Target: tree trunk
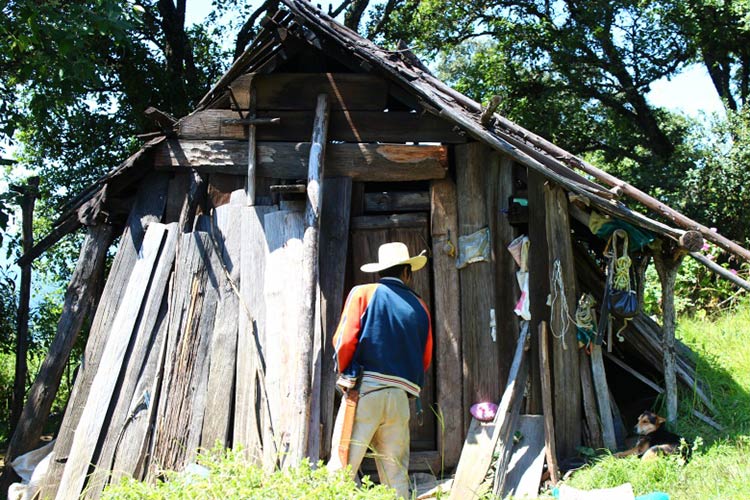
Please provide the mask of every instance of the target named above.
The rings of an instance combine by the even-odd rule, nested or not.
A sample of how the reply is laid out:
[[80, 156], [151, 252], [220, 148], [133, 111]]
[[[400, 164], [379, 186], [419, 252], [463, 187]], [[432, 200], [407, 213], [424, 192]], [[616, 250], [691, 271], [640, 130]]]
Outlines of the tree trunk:
[[[17, 343], [14, 387], [9, 426], [11, 434], [18, 423], [22, 412], [26, 388], [26, 380], [28, 372], [27, 360], [28, 344], [28, 326], [32, 263], [30, 262], [21, 266], [21, 277], [19, 303], [17, 315]], [[22, 246], [24, 254], [28, 253], [33, 246], [33, 211], [39, 183], [39, 177], [31, 177], [23, 191], [23, 195], [21, 203], [22, 213]]]

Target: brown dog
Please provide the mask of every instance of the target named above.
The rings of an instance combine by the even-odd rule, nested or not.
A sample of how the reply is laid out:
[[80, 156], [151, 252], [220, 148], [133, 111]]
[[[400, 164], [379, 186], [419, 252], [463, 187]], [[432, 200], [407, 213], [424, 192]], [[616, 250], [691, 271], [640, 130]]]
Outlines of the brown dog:
[[660, 455], [674, 453], [680, 450], [681, 437], [663, 428], [664, 418], [650, 411], [645, 411], [640, 416], [634, 429], [639, 438], [635, 446], [628, 450], [613, 455], [619, 458], [637, 454], [644, 460], [654, 459]]

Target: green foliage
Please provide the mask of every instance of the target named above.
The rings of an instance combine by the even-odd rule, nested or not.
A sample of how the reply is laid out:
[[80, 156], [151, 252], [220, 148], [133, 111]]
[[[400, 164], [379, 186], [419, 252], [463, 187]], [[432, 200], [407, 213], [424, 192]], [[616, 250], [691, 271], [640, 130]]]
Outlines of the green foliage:
[[163, 481], [151, 486], [126, 477], [120, 484], [108, 487], [103, 494], [104, 500], [151, 499], [177, 500], [184, 499], [214, 498], [273, 499], [287, 498], [304, 499], [354, 499], [391, 500], [396, 498], [394, 490], [384, 486], [374, 486], [367, 477], [359, 489], [343, 470], [331, 474], [320, 462], [315, 469], [305, 460], [300, 466], [269, 474], [245, 459], [242, 451], [225, 450], [218, 448], [198, 455], [197, 463], [207, 469], [206, 476], [187, 472], [179, 473], [167, 472]]
[[4, 446], [9, 437], [9, 421], [10, 409], [13, 393], [15, 366], [15, 358], [12, 354], [0, 351], [0, 446]]

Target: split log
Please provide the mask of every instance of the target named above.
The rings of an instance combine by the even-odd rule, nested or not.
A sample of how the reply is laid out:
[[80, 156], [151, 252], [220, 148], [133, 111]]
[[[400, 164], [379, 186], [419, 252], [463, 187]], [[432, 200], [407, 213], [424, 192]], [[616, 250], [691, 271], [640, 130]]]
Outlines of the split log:
[[208, 367], [207, 358], [215, 321], [216, 306], [218, 301], [217, 276], [220, 266], [209, 235], [201, 230], [181, 235], [179, 244], [170, 299], [170, 308], [165, 367], [154, 432], [150, 467], [147, 473], [147, 479], [153, 479], [163, 470], [180, 470], [194, 458], [199, 444], [207, 396]]
[[261, 279], [265, 275], [266, 263], [269, 251], [265, 228], [265, 215], [274, 211], [275, 207], [257, 206], [242, 208], [241, 219], [242, 242], [240, 261], [240, 279], [239, 284], [241, 293], [237, 355], [236, 390], [234, 408], [233, 447], [243, 447], [248, 458], [258, 465], [263, 462], [263, 449], [273, 445], [273, 435], [272, 422], [266, 418], [267, 404], [265, 390], [265, 355], [266, 309], [264, 293]]
[[102, 275], [107, 251], [112, 240], [113, 227], [103, 224], [89, 228], [87, 235], [81, 248], [79, 259], [66, 292], [62, 312], [55, 336], [30, 391], [17, 426], [11, 438], [6, 455], [6, 464], [10, 463], [13, 459], [33, 449], [37, 444], [48, 416], [73, 346], [86, 318], [91, 312]]
[[662, 331], [662, 349], [664, 364], [664, 371], [666, 396], [667, 422], [674, 422], [677, 418], [678, 405], [675, 342], [676, 312], [674, 302], [674, 293], [677, 274], [682, 260], [681, 256], [675, 259], [669, 255], [664, 255], [657, 250], [653, 256], [654, 262], [662, 287], [662, 314], [663, 318]]
[[[327, 146], [325, 162], [330, 166], [329, 176], [348, 176], [357, 181], [374, 182], [391, 182], [438, 179], [445, 177], [447, 170], [447, 148], [443, 146], [384, 144], [366, 144], [338, 143]], [[154, 160], [155, 168], [165, 170], [193, 169], [202, 173], [222, 173], [246, 176], [248, 143], [241, 141], [211, 141], [171, 140], [158, 147]], [[257, 176], [281, 179], [301, 179], [307, 176], [310, 143], [257, 142], [258, 153]]]
[[592, 378], [591, 363], [589, 358], [585, 351], [581, 349], [579, 352], [579, 363], [582, 391], [582, 395], [584, 411], [588, 433], [588, 437], [589, 441], [587, 445], [594, 449], [598, 449], [604, 446], [596, 403], [596, 395]]
[[[307, 202], [304, 217], [304, 231], [302, 243], [302, 274], [301, 291], [303, 299], [300, 305], [297, 335], [297, 358], [293, 360], [296, 365], [292, 396], [297, 414], [292, 423], [290, 442], [290, 454], [291, 464], [298, 465], [306, 455], [314, 462], [318, 460], [320, 452], [319, 435], [319, 409], [320, 393], [312, 393], [312, 360], [320, 355], [312, 353], [316, 328], [316, 307], [318, 303], [319, 279], [319, 258], [320, 213], [322, 206], [322, 190], [324, 185], [325, 155], [330, 105], [328, 94], [320, 94], [317, 99], [316, 116], [312, 134], [307, 181]], [[308, 439], [313, 425], [312, 434], [317, 437], [317, 446], [312, 445], [308, 451]], [[312, 406], [316, 407], [316, 412], [311, 411]]]
[[[163, 342], [162, 330], [159, 325], [164, 323], [164, 310], [167, 287], [174, 262], [178, 231], [177, 222], [166, 226], [166, 237], [145, 299], [142, 312], [136, 325], [131, 348], [124, 362], [124, 374], [116, 387], [115, 395], [107, 416], [103, 424], [102, 436], [99, 440], [99, 451], [94, 462], [96, 466], [94, 474], [89, 478], [86, 490], [86, 498], [98, 498], [103, 489], [110, 480], [115, 481], [124, 474], [134, 475], [135, 465], [142, 449], [145, 435], [137, 436], [129, 428], [140, 419], [151, 421], [148, 417], [152, 412], [153, 390], [153, 382], [157, 357]], [[121, 457], [117, 469], [113, 468], [116, 454], [136, 454], [128, 468]], [[133, 287], [129, 286], [127, 293], [133, 292]], [[117, 321], [123, 313], [118, 312]]]
[[113, 330], [103, 350], [100, 363], [92, 382], [87, 399], [79, 420], [57, 494], [56, 499], [77, 499], [81, 492], [101, 433], [102, 427], [131, 338], [155, 264], [165, 237], [166, 227], [160, 224], [151, 224], [145, 236], [139, 258], [133, 268], [133, 273], [123, 300], [113, 321]]
[[[461, 305], [461, 330], [463, 365], [463, 408], [468, 409], [472, 404], [482, 401], [495, 401], [502, 390], [505, 374], [500, 372], [498, 345], [491, 336], [490, 323], [490, 310], [495, 307], [495, 276], [490, 262], [475, 262], [459, 270]], [[499, 159], [496, 153], [481, 143], [456, 146], [457, 197], [458, 209], [458, 232], [457, 237], [469, 235], [488, 226], [485, 173], [491, 164]]]
[[[28, 326], [32, 271], [31, 263], [21, 266], [21, 274], [16, 322], [16, 341], [14, 382], [9, 427], [11, 434], [17, 425], [23, 409], [26, 390], [26, 382], [28, 370], [27, 360], [28, 346]], [[34, 245], [33, 236], [33, 214], [39, 183], [39, 176], [29, 177], [25, 186], [18, 188], [21, 194], [22, 228], [22, 248], [24, 254], [28, 254]]]
[[[450, 495], [451, 499], [462, 499], [478, 498], [479, 487], [486, 475], [496, 449], [499, 455], [496, 474], [504, 478], [512, 447], [512, 436], [519, 413], [528, 372], [527, 356], [525, 352], [529, 334], [528, 327], [522, 329], [516, 347], [507, 383], [495, 417], [491, 433], [491, 437], [487, 438], [487, 433], [479, 432], [483, 424], [473, 418], [459, 461]], [[484, 439], [478, 439], [484, 433]]]
[[455, 265], [458, 232], [456, 187], [452, 180], [432, 181], [431, 188], [431, 211], [432, 263], [434, 283], [434, 305], [433, 316], [436, 351], [435, 363], [439, 370], [440, 375], [437, 384], [437, 402], [442, 424], [438, 431], [438, 449], [442, 451], [445, 469], [457, 465], [461, 451], [464, 413], [462, 403], [462, 373], [460, 311], [459, 273]]
[[555, 434], [553, 409], [552, 398], [552, 387], [549, 360], [549, 345], [547, 323], [543, 320], [539, 325], [538, 341], [539, 349], [539, 358], [541, 389], [541, 401], [544, 419], [545, 443], [546, 458], [552, 484], [555, 485], [559, 479], [559, 470], [557, 458]]
[[321, 381], [321, 458], [325, 459], [329, 456], [334, 420], [334, 406], [336, 370], [333, 357], [333, 336], [340, 319], [344, 301], [344, 291], [349, 240], [349, 228], [351, 204], [352, 182], [350, 178], [343, 177], [335, 178], [327, 177], [323, 197], [323, 205], [321, 215], [320, 240], [320, 282], [322, 327], [323, 331]]
[[65, 413], [53, 451], [53, 458], [50, 463], [43, 487], [43, 497], [53, 497], [56, 493], [81, 415], [106, 342], [109, 336], [116, 313], [127, 289], [133, 267], [138, 257], [143, 239], [149, 225], [160, 220], [164, 214], [167, 196], [168, 176], [160, 172], [147, 178], [138, 193], [120, 241], [120, 245], [112, 265], [91, 327], [82, 362], [67, 404]]
[[594, 343], [591, 344], [591, 364], [592, 376], [599, 409], [599, 417], [602, 428], [602, 438], [605, 447], [612, 451], [617, 450], [617, 442], [614, 425], [612, 417], [612, 409], [610, 403], [609, 389], [603, 362], [601, 346]]
[[546, 224], [550, 272], [549, 278], [552, 300], [551, 305], [550, 328], [553, 338], [553, 370], [555, 421], [556, 425], [557, 449], [560, 456], [565, 457], [573, 456], [581, 442], [581, 386], [575, 323], [569, 319], [575, 309], [576, 301], [576, 274], [571, 237], [567, 195], [562, 189], [548, 184], [545, 188]]
[[[416, 113], [405, 111], [341, 111], [331, 110], [328, 137], [330, 141], [361, 143], [379, 142], [384, 143], [402, 143], [406, 141], [418, 143], [436, 142], [446, 144], [466, 142], [466, 138], [457, 132], [452, 124], [445, 120], [428, 113]], [[178, 138], [183, 139], [207, 140], [224, 139], [247, 140], [248, 132], [245, 126], [226, 121], [238, 117], [237, 111], [226, 109], [208, 109], [190, 115], [180, 120], [178, 127]], [[278, 118], [282, 126], [258, 127], [256, 131], [257, 141], [299, 142], [308, 140], [313, 126], [314, 116], [313, 111], [292, 110], [288, 111], [274, 109], [267, 111], [257, 111], [257, 118]]]
[[236, 229], [242, 227], [241, 214], [241, 207], [234, 205], [225, 205], [216, 209], [212, 215], [212, 225], [209, 232], [221, 265], [217, 276], [219, 295], [216, 314], [216, 320], [211, 338], [206, 410], [201, 437], [201, 447], [211, 450], [218, 442], [227, 447], [230, 443], [237, 352], [239, 318], [241, 313], [239, 299], [240, 265], [242, 238], [242, 233]]
[[288, 403], [294, 400], [295, 381], [299, 377], [297, 359], [302, 355], [298, 351], [300, 340], [289, 332], [299, 332], [299, 312], [303, 302], [308, 299], [302, 295], [302, 275], [304, 271], [302, 266], [304, 218], [301, 212], [279, 211], [266, 214], [265, 224], [269, 253], [267, 259], [263, 289], [267, 314], [265, 322], [266, 338], [264, 348], [266, 367], [265, 383], [268, 390], [268, 403], [274, 435], [264, 437], [264, 466], [271, 469], [278, 462], [283, 468], [291, 464], [291, 433], [300, 410]]

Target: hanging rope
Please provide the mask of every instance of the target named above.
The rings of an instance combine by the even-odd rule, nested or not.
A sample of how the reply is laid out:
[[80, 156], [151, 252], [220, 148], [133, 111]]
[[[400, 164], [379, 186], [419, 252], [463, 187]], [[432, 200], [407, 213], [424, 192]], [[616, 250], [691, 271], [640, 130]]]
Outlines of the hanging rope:
[[553, 337], [560, 340], [564, 351], [568, 349], [565, 340], [565, 334], [568, 330], [571, 322], [571, 318], [565, 292], [560, 260], [556, 259], [553, 264], [552, 290], [550, 306], [553, 312], [555, 309], [555, 303], [559, 301], [560, 307], [560, 323], [561, 327], [559, 333], [555, 333], [552, 321], [549, 327]]

